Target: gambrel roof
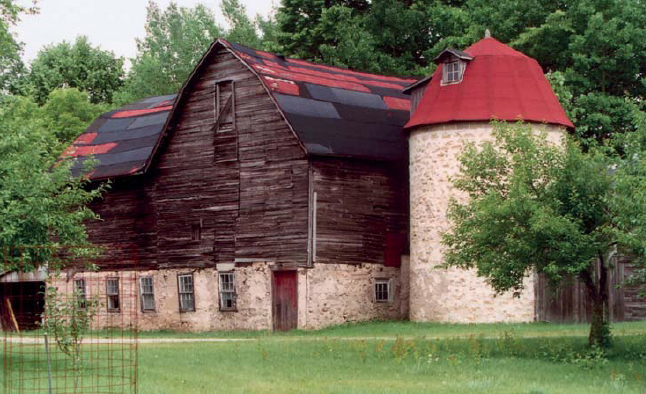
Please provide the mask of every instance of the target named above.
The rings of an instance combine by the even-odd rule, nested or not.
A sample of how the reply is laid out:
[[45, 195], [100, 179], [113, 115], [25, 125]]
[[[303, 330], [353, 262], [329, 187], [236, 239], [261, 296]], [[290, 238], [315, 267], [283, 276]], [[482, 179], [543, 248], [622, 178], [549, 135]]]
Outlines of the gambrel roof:
[[258, 76], [308, 154], [341, 157], [355, 157], [378, 160], [398, 160], [407, 157], [407, 141], [402, 129], [409, 116], [409, 97], [401, 91], [416, 80], [365, 73], [288, 58], [272, 53], [252, 49], [218, 39], [206, 53], [178, 95], [148, 98], [102, 115], [64, 151], [64, 155], [79, 158], [79, 165], [89, 154], [99, 161], [89, 178], [99, 179], [143, 173], [149, 166], [169, 123], [168, 119], [181, 104], [183, 91], [190, 88], [190, 80], [217, 46], [226, 48]]

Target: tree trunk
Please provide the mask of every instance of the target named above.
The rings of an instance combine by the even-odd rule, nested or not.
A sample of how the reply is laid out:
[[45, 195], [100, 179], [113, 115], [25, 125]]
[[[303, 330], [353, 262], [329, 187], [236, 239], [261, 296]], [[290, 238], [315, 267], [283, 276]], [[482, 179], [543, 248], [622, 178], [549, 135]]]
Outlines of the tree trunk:
[[596, 346], [605, 347], [609, 345], [610, 335], [609, 323], [606, 311], [608, 296], [608, 268], [605, 263], [604, 254], [599, 252], [599, 277], [597, 281], [594, 274], [594, 265], [588, 270], [579, 274], [585, 285], [592, 302], [592, 314], [590, 330], [588, 340], [589, 346]]
[[605, 318], [604, 307], [604, 302], [598, 299], [593, 299], [592, 312], [592, 316], [590, 330], [588, 340], [589, 346], [604, 346], [606, 341], [607, 322]]

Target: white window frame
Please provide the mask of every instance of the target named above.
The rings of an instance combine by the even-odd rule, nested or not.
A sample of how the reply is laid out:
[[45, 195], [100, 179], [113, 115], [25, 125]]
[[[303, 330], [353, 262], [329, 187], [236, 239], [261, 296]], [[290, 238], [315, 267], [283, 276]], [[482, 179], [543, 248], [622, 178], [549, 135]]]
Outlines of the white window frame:
[[[180, 312], [191, 312], [195, 311], [195, 297], [194, 278], [192, 273], [177, 274], [178, 292], [178, 296], [179, 306]], [[190, 281], [186, 280], [190, 277]]]
[[[121, 311], [120, 299], [120, 295], [119, 278], [115, 277], [111, 277], [106, 279], [106, 293], [107, 301], [106, 305], [108, 312], [112, 312], [117, 313]], [[116, 292], [114, 285], [116, 282]]]
[[464, 72], [466, 67], [466, 62], [457, 58], [453, 58], [443, 63], [442, 72], [442, 85], [456, 84], [462, 82]]
[[[218, 275], [219, 303], [220, 311], [237, 311], [236, 299], [237, 297], [235, 283], [235, 273], [232, 271], [227, 271], [223, 272], [219, 272]], [[231, 305], [226, 305], [226, 301], [231, 300]], [[230, 278], [226, 281], [225, 278]]]
[[[374, 284], [374, 296], [375, 302], [380, 303], [389, 303], [393, 301], [393, 292], [392, 279], [375, 279]], [[385, 297], [383, 296], [384, 292], [384, 286], [385, 288]]]
[[85, 309], [87, 305], [87, 301], [86, 282], [84, 278], [74, 279], [75, 296], [77, 297], [77, 304], [79, 309]]
[[[154, 283], [152, 276], [139, 277], [139, 283], [141, 303], [141, 308], [142, 312], [154, 312], [155, 310]], [[146, 299], [152, 302], [152, 306], [147, 304]], [[144, 282], [148, 282], [149, 280], [149, 284]]]

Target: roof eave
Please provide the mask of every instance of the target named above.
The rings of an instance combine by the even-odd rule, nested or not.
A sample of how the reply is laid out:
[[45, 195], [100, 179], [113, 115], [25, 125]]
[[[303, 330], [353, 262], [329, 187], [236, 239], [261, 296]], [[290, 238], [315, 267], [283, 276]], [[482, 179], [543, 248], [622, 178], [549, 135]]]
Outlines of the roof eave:
[[444, 57], [448, 55], [452, 55], [462, 60], [467, 61], [473, 60], [473, 56], [463, 51], [457, 50], [452, 48], [448, 48], [444, 50], [436, 57], [432, 60], [437, 64], [439, 64]]
[[414, 89], [415, 90], [417, 88], [427, 84], [432, 81], [432, 74], [415, 82], [403, 89], [402, 92], [404, 94], [410, 95]]

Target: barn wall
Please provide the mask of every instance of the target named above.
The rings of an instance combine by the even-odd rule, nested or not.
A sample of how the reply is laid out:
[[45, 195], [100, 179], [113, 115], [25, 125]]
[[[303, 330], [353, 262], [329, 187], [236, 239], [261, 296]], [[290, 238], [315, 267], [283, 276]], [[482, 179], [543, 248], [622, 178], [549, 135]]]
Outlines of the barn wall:
[[[541, 321], [563, 323], [589, 323], [592, 316], [592, 301], [583, 283], [576, 279], [570, 278], [555, 289], [551, 287], [546, 279], [541, 275], [537, 284], [537, 319]], [[635, 267], [631, 262], [630, 258], [623, 256], [614, 259], [613, 264], [609, 269], [608, 275], [609, 309], [608, 313], [611, 321], [634, 321], [646, 319], [646, 302], [639, 295], [639, 286], [622, 286], [625, 279], [631, 276]], [[595, 275], [598, 275], [598, 262]]]
[[316, 263], [335, 264], [343, 263], [350, 264], [370, 263], [384, 265], [387, 247], [393, 249], [392, 255], [398, 259], [407, 250], [407, 238], [408, 220], [407, 169], [405, 163], [384, 163], [344, 159], [328, 159], [318, 158], [312, 160], [313, 174], [313, 190], [316, 194]]
[[[170, 128], [171, 139], [156, 167], [155, 201], [158, 229], [158, 261], [160, 267], [206, 267], [218, 262], [232, 262], [236, 259], [273, 259], [291, 265], [307, 264], [307, 235], [308, 167], [307, 160], [298, 142], [257, 77], [229, 52], [221, 49], [214, 52], [187, 88], [185, 98]], [[235, 127], [214, 131], [215, 113], [215, 81], [225, 79], [233, 80], [235, 84]], [[191, 227], [202, 223], [202, 241], [191, 241]]]
[[[309, 166], [303, 150], [257, 77], [229, 52], [221, 48], [212, 53], [186, 89], [185, 97], [169, 126], [169, 137], [147, 175], [127, 180], [117, 180], [102, 200], [93, 202], [92, 208], [104, 221], [89, 224], [90, 239], [106, 248], [105, 257], [100, 265], [105, 268], [149, 267], [170, 268], [207, 268], [221, 262], [233, 263], [235, 259], [262, 261], [271, 260], [294, 266], [307, 264]], [[215, 81], [229, 79], [235, 81], [235, 127], [215, 130]], [[192, 235], [194, 226], [200, 227], [201, 239], [194, 240]]]
[[103, 248], [100, 266], [104, 269], [116, 269], [136, 266], [144, 268], [156, 266], [157, 244], [157, 235], [155, 207], [153, 203], [154, 186], [150, 180], [141, 176], [119, 179], [112, 182], [110, 188], [101, 199], [94, 200], [88, 207], [101, 217], [101, 221], [91, 221], [86, 224], [89, 239], [97, 245]]

